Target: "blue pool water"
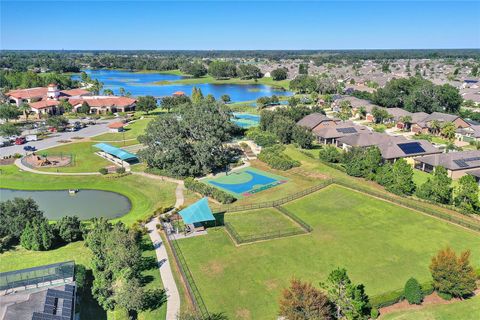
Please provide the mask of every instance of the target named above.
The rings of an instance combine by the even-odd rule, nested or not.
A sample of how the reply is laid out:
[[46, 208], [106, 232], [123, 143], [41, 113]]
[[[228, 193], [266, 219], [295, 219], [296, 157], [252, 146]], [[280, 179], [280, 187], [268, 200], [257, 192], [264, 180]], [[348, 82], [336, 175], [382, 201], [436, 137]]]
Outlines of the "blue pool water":
[[[175, 91], [183, 91], [189, 96], [194, 86], [199, 87], [204, 95], [212, 94], [217, 100], [226, 93], [230, 96], [233, 102], [256, 100], [257, 98], [265, 96], [278, 95], [289, 96], [293, 93], [286, 91], [276, 90], [272, 87], [260, 84], [250, 85], [220, 84], [222, 85], [210, 84], [184, 85], [155, 85], [154, 82], [161, 81], [177, 80], [182, 78], [181, 76], [169, 74], [151, 73], [138, 73], [126, 71], [112, 70], [90, 70], [84, 70], [91, 78], [96, 79], [104, 83], [104, 89], [111, 89], [115, 94], [119, 94], [119, 89], [122, 87], [134, 96], [138, 96], [151, 95], [156, 97], [160, 97], [172, 95]], [[75, 75], [71, 78], [78, 80], [79, 76]]]
[[248, 181], [243, 183], [235, 184], [226, 184], [213, 181], [209, 181], [210, 184], [214, 185], [229, 191], [237, 194], [241, 194], [247, 192], [251, 190], [256, 186], [261, 185], [266, 185], [277, 181], [276, 179], [262, 175], [252, 171], [248, 170], [243, 172], [249, 174], [252, 178]]

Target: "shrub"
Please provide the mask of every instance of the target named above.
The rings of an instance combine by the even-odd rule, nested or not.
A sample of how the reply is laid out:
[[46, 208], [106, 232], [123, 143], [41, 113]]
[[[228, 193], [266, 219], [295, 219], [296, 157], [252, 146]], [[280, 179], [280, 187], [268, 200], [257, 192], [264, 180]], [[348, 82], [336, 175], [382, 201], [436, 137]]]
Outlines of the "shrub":
[[260, 146], [265, 147], [273, 146], [277, 141], [277, 136], [273, 133], [265, 131], [263, 131], [258, 128], [252, 128], [247, 131], [246, 137], [249, 139], [253, 140], [256, 144]]
[[275, 146], [264, 148], [259, 155], [258, 159], [268, 164], [271, 168], [281, 170], [287, 170], [296, 167], [300, 166], [300, 162], [292, 159], [287, 155], [283, 153], [284, 147], [280, 145], [275, 145]]
[[184, 182], [185, 188], [201, 194], [205, 196], [209, 196], [223, 204], [233, 203], [236, 199], [228, 193], [205, 184], [197, 181], [193, 178], [185, 178]]
[[451, 294], [443, 292], [438, 292], [438, 295], [443, 299], [448, 301], [452, 299], [454, 297]]
[[422, 301], [424, 296], [423, 295], [422, 289], [420, 285], [416, 279], [415, 278], [411, 278], [406, 282], [404, 290], [404, 296], [407, 301], [411, 304], [421, 304]]
[[319, 151], [319, 158], [324, 161], [331, 163], [338, 163], [342, 161], [342, 154], [337, 147], [336, 147], [332, 145], [328, 145], [324, 147]]
[[370, 316], [372, 319], [376, 319], [378, 318], [380, 314], [378, 309], [376, 308], [372, 308], [371, 311]]
[[100, 168], [99, 170], [99, 174], [100, 172], [103, 176], [104, 175], [108, 174], [108, 169], [106, 168]]
[[20, 238], [20, 242], [23, 247], [28, 250], [40, 251], [49, 250], [53, 246], [55, 238], [52, 228], [49, 224], [47, 219], [44, 218], [40, 219], [35, 219], [27, 223]]
[[78, 217], [74, 216], [63, 216], [55, 225], [55, 229], [58, 235], [63, 241], [68, 243], [83, 239], [82, 238], [81, 222]]
[[120, 167], [116, 168], [116, 173], [119, 174], [124, 174], [126, 171], [127, 170], [123, 167]]

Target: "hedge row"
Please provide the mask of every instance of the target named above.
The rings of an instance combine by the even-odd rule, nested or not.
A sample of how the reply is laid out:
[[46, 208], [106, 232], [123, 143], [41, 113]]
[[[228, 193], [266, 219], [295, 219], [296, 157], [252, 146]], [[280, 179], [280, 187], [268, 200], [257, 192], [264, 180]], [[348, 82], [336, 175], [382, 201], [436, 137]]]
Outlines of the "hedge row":
[[[370, 298], [370, 302], [373, 307], [377, 308], [381, 308], [390, 306], [403, 300], [404, 298], [404, 289], [400, 289], [388, 292]], [[421, 284], [422, 290], [423, 295], [425, 296], [429, 295], [433, 293], [434, 289], [431, 282]]]
[[228, 204], [233, 202], [237, 199], [228, 193], [198, 181], [193, 178], [189, 177], [184, 180], [185, 188], [201, 194], [205, 196], [209, 196], [223, 204]]
[[296, 167], [300, 166], [300, 162], [294, 160], [287, 155], [283, 153], [284, 147], [279, 145], [275, 145], [275, 146], [263, 148], [261, 152], [258, 156], [258, 159], [264, 162], [274, 169], [281, 170], [287, 170]]

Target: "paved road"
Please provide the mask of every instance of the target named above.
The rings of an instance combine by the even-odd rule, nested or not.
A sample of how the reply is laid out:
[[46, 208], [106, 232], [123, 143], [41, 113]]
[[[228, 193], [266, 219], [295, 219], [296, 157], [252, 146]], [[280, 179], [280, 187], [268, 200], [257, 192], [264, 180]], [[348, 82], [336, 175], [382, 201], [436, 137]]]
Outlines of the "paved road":
[[53, 133], [51, 137], [43, 140], [27, 142], [26, 144], [22, 145], [16, 145], [5, 147], [0, 148], [0, 157], [3, 157], [15, 154], [16, 153], [25, 154], [23, 147], [27, 145], [34, 146], [39, 150], [53, 147], [59, 145], [59, 140], [68, 140], [74, 137], [92, 137], [103, 133], [108, 132], [108, 124], [113, 121], [119, 121], [112, 118], [112, 120], [100, 121], [95, 125], [88, 126], [78, 131], [74, 132], [69, 132]]

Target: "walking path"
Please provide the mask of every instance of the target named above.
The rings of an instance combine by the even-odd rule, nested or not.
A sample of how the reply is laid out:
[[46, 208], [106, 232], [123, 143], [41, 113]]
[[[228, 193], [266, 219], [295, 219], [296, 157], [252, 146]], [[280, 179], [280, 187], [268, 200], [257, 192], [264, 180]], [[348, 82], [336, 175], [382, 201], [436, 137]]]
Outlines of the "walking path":
[[167, 297], [167, 304], [166, 319], [176, 319], [177, 315], [180, 311], [180, 296], [174, 279], [165, 245], [156, 227], [156, 225], [160, 223], [159, 219], [156, 217], [146, 224], [148, 231], [150, 237], [155, 249], [157, 260], [162, 281]]
[[[164, 288], [167, 295], [167, 307], [166, 318], [167, 320], [176, 319], [180, 311], [180, 296], [173, 275], [165, 245], [156, 227], [160, 222], [157, 216], [148, 223], [146, 225], [148, 232], [155, 249], [160, 273]], [[181, 207], [184, 203], [184, 186], [183, 181], [161, 176], [153, 175], [141, 172], [133, 172], [135, 174], [159, 180], [177, 183], [177, 186], [175, 192], [176, 197], [175, 208]]]

